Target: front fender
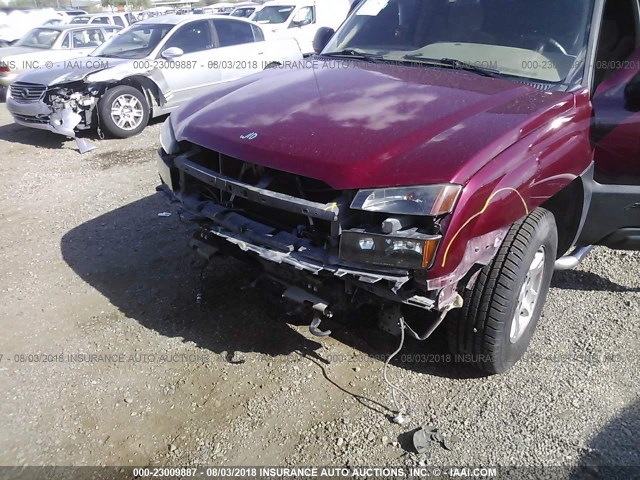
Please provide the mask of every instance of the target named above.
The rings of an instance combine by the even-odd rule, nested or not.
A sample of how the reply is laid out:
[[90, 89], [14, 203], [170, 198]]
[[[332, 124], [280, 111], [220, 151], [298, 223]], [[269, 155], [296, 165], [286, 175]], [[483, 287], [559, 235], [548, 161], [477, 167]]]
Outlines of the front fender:
[[450, 220], [437, 253], [434, 265], [429, 272], [429, 286], [433, 288], [446, 286], [459, 281], [477, 264], [484, 265], [491, 261], [510, 227], [566, 187], [586, 170], [593, 160], [593, 151], [589, 138], [591, 111], [588, 92], [576, 93], [574, 106], [563, 114], [549, 119], [544, 125], [528, 134], [497, 156], [472, 176], [466, 185]]

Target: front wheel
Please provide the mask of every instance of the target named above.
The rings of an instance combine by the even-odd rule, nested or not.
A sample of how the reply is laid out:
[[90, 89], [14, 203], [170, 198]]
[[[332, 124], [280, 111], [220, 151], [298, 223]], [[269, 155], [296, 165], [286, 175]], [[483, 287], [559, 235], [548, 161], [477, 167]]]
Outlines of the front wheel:
[[453, 314], [447, 323], [449, 348], [454, 355], [490, 374], [503, 373], [513, 366], [524, 354], [529, 344], [543, 308], [549, 288], [556, 258], [558, 236], [554, 216], [547, 210], [538, 208], [522, 220], [512, 226], [492, 263], [481, 269], [472, 290], [465, 289], [463, 308]]
[[127, 138], [138, 134], [145, 128], [149, 120], [150, 113], [148, 103], [143, 93], [132, 86], [121, 85], [108, 90], [101, 99], [98, 105], [98, 113], [101, 127], [111, 136], [118, 138]]

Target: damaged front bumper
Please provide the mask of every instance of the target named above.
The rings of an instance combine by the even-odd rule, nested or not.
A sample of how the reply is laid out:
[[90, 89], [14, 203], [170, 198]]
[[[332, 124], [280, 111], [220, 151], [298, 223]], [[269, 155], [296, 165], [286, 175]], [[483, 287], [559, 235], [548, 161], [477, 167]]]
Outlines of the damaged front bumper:
[[411, 271], [395, 267], [367, 266], [352, 264], [309, 240], [251, 219], [235, 209], [212, 200], [204, 200], [184, 185], [186, 179], [196, 180], [236, 196], [273, 208], [274, 216], [279, 210], [309, 216], [315, 219], [338, 224], [339, 207], [335, 204], [317, 203], [243, 183], [208, 169], [190, 160], [188, 156], [168, 157], [161, 149], [158, 167], [162, 183], [158, 188], [177, 206], [181, 216], [200, 224], [190, 245], [207, 258], [218, 252], [254, 259], [261, 265], [268, 276], [286, 286], [299, 286], [324, 298], [331, 298], [331, 303], [354, 303], [354, 297], [368, 297], [361, 303], [388, 304], [404, 304], [428, 310], [443, 310], [448, 306], [439, 304], [439, 291], [428, 291], [425, 284], [416, 282]]
[[27, 127], [50, 131], [68, 137], [76, 137], [76, 129], [88, 129], [91, 125], [91, 117], [93, 109], [97, 103], [96, 98], [87, 93], [75, 92], [65, 95], [58, 93], [61, 89], [48, 89], [43, 86], [34, 87], [42, 89], [39, 97], [29, 98], [30, 92], [35, 88], [28, 85], [15, 84], [10, 87], [6, 100], [7, 108], [12, 115], [15, 123]]

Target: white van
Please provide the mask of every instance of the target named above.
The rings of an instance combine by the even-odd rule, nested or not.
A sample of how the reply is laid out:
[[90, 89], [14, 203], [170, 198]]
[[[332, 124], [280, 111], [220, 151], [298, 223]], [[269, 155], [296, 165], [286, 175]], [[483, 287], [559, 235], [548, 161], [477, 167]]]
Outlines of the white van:
[[350, 0], [272, 0], [266, 2], [250, 19], [262, 26], [264, 31], [273, 36], [278, 37], [295, 38], [298, 42], [303, 53], [308, 54], [313, 53], [313, 40], [317, 31], [321, 27], [329, 27], [336, 30], [346, 18], [350, 10]]
[[102, 13], [96, 14], [78, 15], [72, 18], [69, 24], [75, 25], [76, 24], [95, 24], [116, 25], [124, 28], [130, 25], [136, 21], [136, 19], [132, 13], [126, 12], [119, 12], [115, 13]]

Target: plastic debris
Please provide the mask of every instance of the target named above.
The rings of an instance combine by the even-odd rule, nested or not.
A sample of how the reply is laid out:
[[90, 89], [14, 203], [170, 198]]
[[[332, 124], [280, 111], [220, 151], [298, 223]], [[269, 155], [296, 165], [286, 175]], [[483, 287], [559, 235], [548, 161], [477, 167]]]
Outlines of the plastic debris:
[[79, 152], [82, 154], [89, 152], [96, 149], [98, 147], [86, 141], [85, 139], [76, 137], [76, 142]]
[[398, 412], [392, 419], [393, 422], [399, 425], [402, 425], [406, 423], [407, 419], [402, 413], [403, 412]]
[[429, 449], [430, 437], [429, 433], [422, 428], [420, 428], [414, 432], [413, 439], [413, 445], [416, 451], [420, 454], [427, 452]]
[[172, 213], [170, 212], [161, 212], [156, 216], [166, 218], [168, 217], [171, 217]]

